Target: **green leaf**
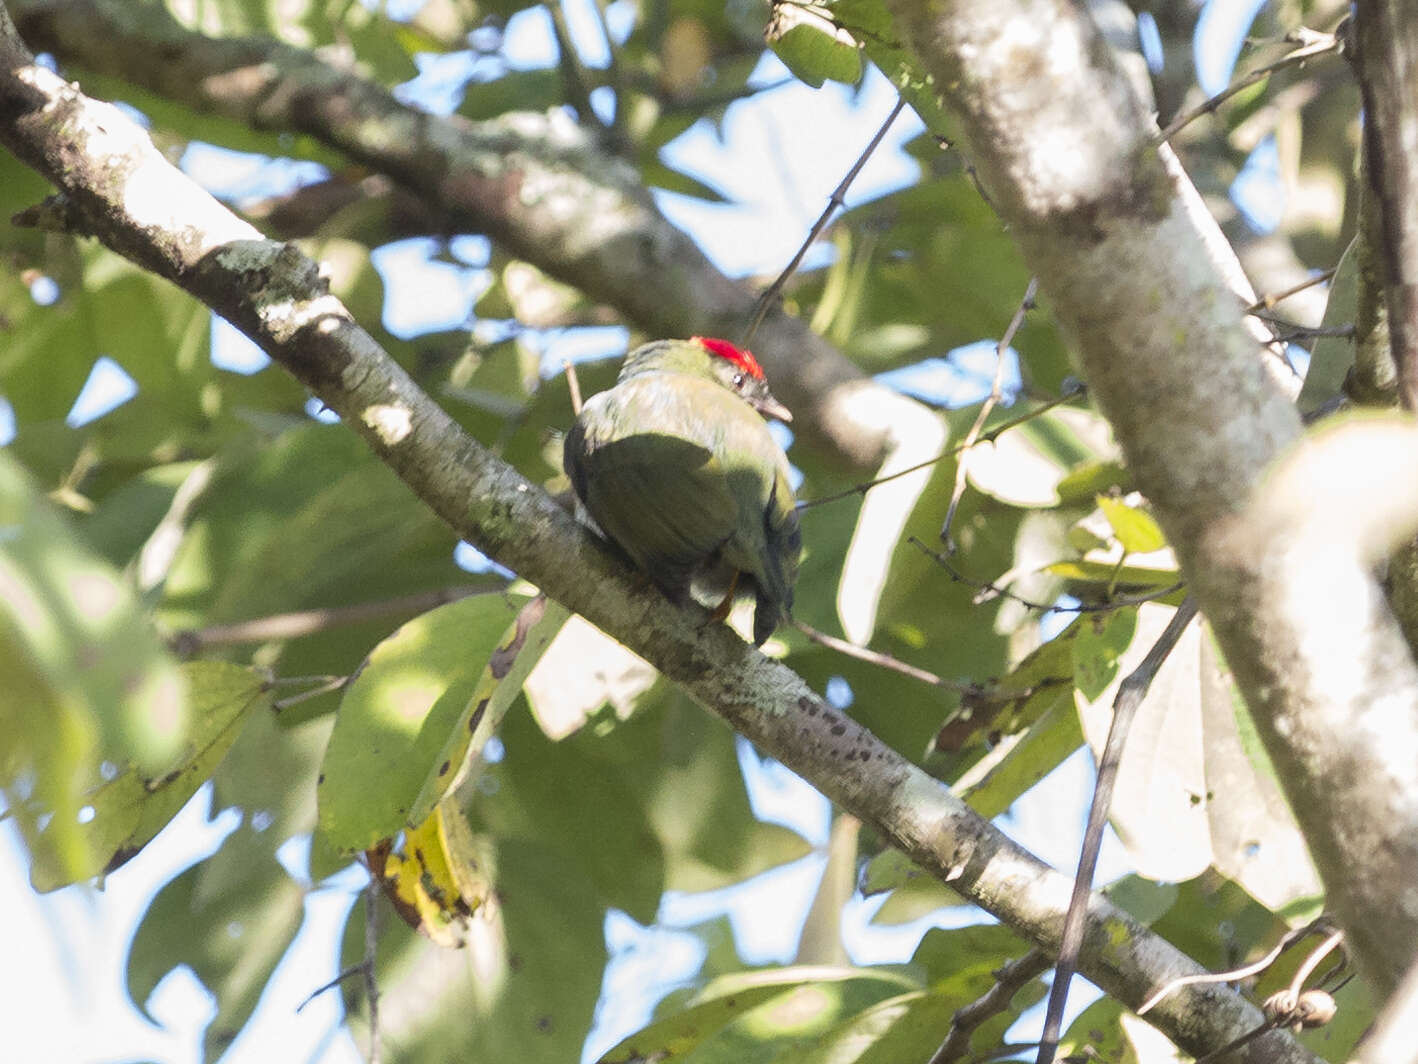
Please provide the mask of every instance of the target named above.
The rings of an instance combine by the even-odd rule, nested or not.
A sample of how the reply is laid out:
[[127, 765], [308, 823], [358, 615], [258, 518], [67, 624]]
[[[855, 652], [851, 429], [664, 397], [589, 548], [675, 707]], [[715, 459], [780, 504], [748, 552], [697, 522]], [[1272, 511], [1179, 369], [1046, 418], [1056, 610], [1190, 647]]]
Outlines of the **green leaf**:
[[[1321, 335], [1314, 341], [1310, 360], [1297, 404], [1302, 412], [1309, 415], [1331, 400], [1344, 394], [1346, 377], [1355, 359], [1355, 340], [1353, 336], [1337, 335]], [[1356, 235], [1344, 249], [1330, 285], [1321, 327], [1330, 330], [1356, 322], [1359, 284], [1359, 254], [1355, 251], [1360, 238]], [[1356, 397], [1359, 402], [1371, 401], [1369, 397]]]
[[301, 925], [306, 893], [272, 860], [261, 877], [253, 877], [219, 892], [205, 893], [198, 889], [202, 864], [187, 869], [167, 884], [154, 896], [130, 945], [126, 967], [128, 993], [135, 1006], [145, 1013], [149, 996], [168, 973], [184, 963], [216, 998], [217, 1012], [203, 1035], [203, 1060], [214, 1061], [223, 1054], [239, 1034], [266, 988], [267, 983]]
[[919, 991], [919, 983], [906, 975], [888, 970], [811, 966], [738, 973], [714, 980], [681, 1012], [665, 1018], [620, 1043], [600, 1059], [600, 1064], [628, 1064], [640, 1060], [715, 1062], [797, 1061], [847, 1018], [903, 992]]
[[1124, 1009], [1116, 1000], [1105, 996], [1085, 1009], [1069, 1027], [1059, 1044], [1059, 1054], [1063, 1059], [1104, 1060], [1112, 1064], [1144, 1064], [1153, 1057], [1140, 1057], [1123, 1025]]
[[205, 783], [239, 735], [248, 715], [259, 707], [268, 710], [271, 702], [262, 677], [253, 670], [217, 662], [200, 662], [181, 666], [192, 724], [177, 761], [169, 771], [155, 778], [131, 763], [117, 768], [115, 777], [84, 796], [86, 818], [73, 829], [84, 845], [85, 863], [76, 867], [65, 860], [63, 847], [67, 844], [52, 821], [33, 839], [31, 880], [36, 890], [46, 891], [119, 868], [148, 843]]
[[854, 85], [861, 77], [862, 62], [857, 43], [849, 33], [834, 23], [827, 9], [790, 2], [774, 3], [765, 36], [768, 45], [796, 77], [815, 88], [820, 88], [827, 79]]
[[782, 985], [775, 982], [743, 987], [735, 992], [721, 994], [673, 1013], [624, 1039], [599, 1058], [598, 1064], [631, 1064], [651, 1060], [671, 1061], [681, 1058], [755, 1006], [782, 993]]
[[[1056, 562], [1047, 566], [1046, 571], [1068, 580], [1105, 589], [1110, 587], [1117, 592], [1150, 592], [1177, 584], [1182, 579], [1178, 570], [1162, 569], [1080, 560]], [[1185, 596], [1185, 590], [1179, 589], [1172, 594], [1156, 600], [1173, 605], [1179, 604]]]
[[112, 854], [90, 850], [90, 839], [98, 839], [98, 851], [128, 836], [105, 824], [87, 828], [86, 791], [101, 784], [100, 761], [133, 766], [150, 779], [181, 767], [190, 722], [183, 676], [160, 643], [123, 576], [89, 550], [8, 453], [0, 451], [0, 666], [8, 688], [0, 705], [0, 732], [6, 735], [9, 754], [0, 765], [0, 782], [23, 834], [43, 865], [38, 880], [52, 886], [90, 876], [103, 867]]
[[1143, 554], [1158, 550], [1166, 546], [1165, 535], [1152, 517], [1143, 510], [1108, 496], [1098, 495], [1096, 500], [1125, 551], [1131, 554]]
[[442, 606], [408, 622], [374, 648], [361, 672], [345, 692], [322, 766], [318, 790], [320, 828], [330, 842], [346, 852], [364, 851], [416, 822], [411, 815], [430, 774], [442, 768], [442, 753], [460, 724], [465, 730], [476, 710], [472, 700], [486, 663], [493, 657], [518, 608], [531, 597], [524, 594], [473, 596]]
[[998, 756], [987, 756], [958, 781], [954, 789], [983, 817], [992, 818], [1005, 812], [1015, 800], [1038, 783], [1083, 744], [1084, 739], [1069, 684], [1060, 684], [1040, 694], [1043, 713], [1021, 735], [1000, 743]]
[[1086, 614], [1080, 618], [1077, 635], [1073, 642], [1073, 671], [1075, 684], [1079, 692], [1090, 702], [1097, 700], [1109, 686], [1117, 674], [1119, 659], [1131, 644], [1137, 625], [1137, 607], [1127, 607], [1116, 610]]
[[1143, 923], [1150, 926], [1167, 912], [1177, 900], [1179, 893], [1176, 885], [1156, 882], [1134, 874], [1129, 874], [1109, 885], [1103, 891], [1112, 902]]
[[1058, 483], [1057, 490], [1062, 504], [1092, 503], [1099, 496], [1113, 489], [1125, 489], [1131, 482], [1131, 475], [1119, 460], [1096, 459], [1081, 463], [1069, 471]]
[[[165, 582], [159, 618], [173, 630], [246, 620], [309, 606], [319, 608], [376, 600], [469, 579], [452, 562], [455, 538], [347, 428], [306, 423], [265, 442], [250, 440], [223, 450], [218, 473], [194, 510]], [[359, 651], [350, 651], [351, 628], [301, 641], [300, 652], [334, 643], [342, 653], [321, 659], [282, 657], [282, 670], [288, 674], [349, 673], [357, 665]]]
[[1152, 928], [1200, 964], [1215, 972], [1245, 963], [1267, 950], [1286, 932], [1287, 926], [1281, 918], [1260, 904], [1239, 885], [1214, 872], [1207, 873], [1178, 884], [1176, 901], [1152, 923]]
[[645, 164], [642, 175], [644, 183], [648, 186], [661, 189], [710, 203], [720, 204], [729, 202], [728, 197], [713, 185], [693, 175], [669, 166], [656, 157]]
[[462, 710], [438, 757], [430, 767], [406, 820], [411, 825], [421, 823], [433, 814], [434, 808], [458, 781], [460, 770], [471, 757], [476, 757], [499, 726], [509, 707], [521, 692], [524, 682], [572, 613], [564, 607], [540, 594], [523, 606], [511, 628], [493, 651], [487, 665], [476, 679], [472, 693], [466, 697], [460, 683], [450, 688], [450, 695], [462, 701]]
[[929, 873], [922, 869], [898, 850], [886, 849], [872, 858], [866, 865], [860, 885], [863, 894], [868, 897], [889, 891], [890, 895], [873, 916], [872, 923], [886, 925], [910, 922], [941, 908], [963, 904], [962, 899]]
[[600, 737], [587, 728], [560, 742], [549, 742], [525, 712], [508, 717], [502, 735], [506, 752], [502, 761], [486, 767], [471, 811], [475, 826], [487, 829], [501, 838], [530, 838], [557, 851], [564, 865], [578, 869], [599, 891], [601, 898], [645, 924], [653, 921], [665, 884], [665, 852], [649, 817], [636, 772], [654, 775], [649, 758], [639, 764], [616, 763], [624, 752], [622, 728]]

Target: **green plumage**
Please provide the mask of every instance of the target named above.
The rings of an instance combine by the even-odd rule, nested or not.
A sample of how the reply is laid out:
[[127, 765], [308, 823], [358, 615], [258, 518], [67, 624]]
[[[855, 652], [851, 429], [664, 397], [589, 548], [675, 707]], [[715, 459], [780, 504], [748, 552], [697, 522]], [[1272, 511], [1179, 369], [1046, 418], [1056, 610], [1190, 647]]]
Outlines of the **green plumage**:
[[589, 399], [565, 440], [564, 465], [582, 502], [601, 530], [673, 600], [692, 598], [711, 606], [723, 601], [730, 592], [755, 594], [754, 643], [760, 646], [790, 609], [802, 546], [786, 457], [769, 432], [759, 410], [782, 416], [788, 413], [772, 397], [752, 356], [712, 340], [733, 355], [715, 353], [698, 341], [663, 341], [638, 348], [627, 357], [616, 386]]

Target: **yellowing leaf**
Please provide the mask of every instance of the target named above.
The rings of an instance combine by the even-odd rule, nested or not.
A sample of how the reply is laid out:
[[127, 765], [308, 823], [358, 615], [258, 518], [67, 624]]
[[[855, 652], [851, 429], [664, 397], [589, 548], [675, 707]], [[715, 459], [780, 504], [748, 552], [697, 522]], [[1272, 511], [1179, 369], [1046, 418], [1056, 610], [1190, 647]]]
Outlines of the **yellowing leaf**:
[[461, 947], [466, 939], [468, 923], [491, 893], [493, 877], [490, 852], [476, 841], [462, 813], [453, 801], [439, 802], [429, 819], [406, 832], [401, 850], [395, 850], [387, 839], [366, 853], [371, 873], [377, 876], [392, 904], [407, 923], [441, 946]]
[[1166, 546], [1165, 535], [1152, 517], [1143, 510], [1129, 505], [1117, 499], [1100, 495], [1096, 500], [1122, 546], [1128, 553], [1141, 554], [1159, 550]]

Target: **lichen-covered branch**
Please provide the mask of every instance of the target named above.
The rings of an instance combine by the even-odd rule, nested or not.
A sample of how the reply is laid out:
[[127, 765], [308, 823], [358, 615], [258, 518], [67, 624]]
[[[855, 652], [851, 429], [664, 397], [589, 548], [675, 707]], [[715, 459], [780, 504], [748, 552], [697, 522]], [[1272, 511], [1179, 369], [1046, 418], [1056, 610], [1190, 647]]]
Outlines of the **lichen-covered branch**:
[[[62, 189], [65, 216], [113, 249], [178, 284], [234, 323], [330, 406], [456, 532], [622, 641], [766, 752], [792, 768], [943, 881], [1037, 943], [1054, 950], [1071, 881], [1010, 841], [933, 779], [832, 707], [789, 669], [760, 655], [723, 625], [705, 626], [703, 614], [679, 609], [634, 579], [603, 546], [539, 489], [468, 437], [374, 342], [322, 284], [316, 265], [290, 246], [267, 241], [170, 167], [139, 129], [115, 108], [94, 102], [28, 57], [0, 7], [0, 142]], [[1100, 896], [1092, 898], [1080, 969], [1123, 1002], [1139, 1003], [1149, 991], [1197, 966]], [[1180, 1045], [1195, 1053], [1222, 1044], [1260, 1022], [1256, 1008], [1224, 986], [1181, 992], [1157, 1009], [1152, 1020]], [[1284, 1034], [1274, 1033], [1255, 1043], [1249, 1059], [1280, 1064], [1314, 1064], [1316, 1059]]]

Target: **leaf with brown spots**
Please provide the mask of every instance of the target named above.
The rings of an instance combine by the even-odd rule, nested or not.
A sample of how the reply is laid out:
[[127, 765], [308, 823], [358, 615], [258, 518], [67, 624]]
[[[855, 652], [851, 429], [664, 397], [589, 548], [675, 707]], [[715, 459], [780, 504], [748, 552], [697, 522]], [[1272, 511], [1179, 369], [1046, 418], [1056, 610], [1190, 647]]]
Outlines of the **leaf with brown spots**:
[[543, 596], [538, 596], [524, 606], [491, 655], [445, 744], [411, 808], [408, 817], [411, 823], [419, 822], [431, 814], [438, 802], [462, 780], [472, 757], [479, 753], [520, 691], [525, 680], [570, 615], [570, 611]]
[[491, 894], [491, 861], [485, 847], [474, 837], [463, 814], [451, 803], [443, 801], [426, 821], [406, 832], [400, 850], [394, 850], [387, 840], [365, 852], [371, 874], [376, 876], [394, 908], [407, 923], [439, 945], [456, 948], [464, 945], [469, 921]]
[[115, 870], [139, 852], [210, 777], [237, 738], [249, 714], [258, 707], [270, 708], [270, 699], [256, 670], [219, 662], [199, 662], [179, 666], [190, 727], [174, 768], [150, 779], [132, 764], [121, 766], [113, 777], [82, 797], [84, 818], [60, 837], [53, 820], [30, 840], [32, 857], [31, 880], [36, 890], [45, 891]]
[[[321, 768], [323, 778], [317, 789], [320, 827], [330, 842], [346, 853], [362, 852], [428, 819], [439, 799], [456, 777], [471, 742], [467, 722], [484, 695], [486, 665], [496, 651], [509, 643], [509, 625], [515, 634], [519, 610], [530, 601], [527, 594], [474, 596], [441, 606], [409, 621], [375, 647], [362, 670], [345, 691]], [[506, 680], [513, 694], [521, 682], [515, 669]], [[450, 768], [440, 776], [439, 771], [446, 761]], [[485, 722], [498, 715], [488, 711]]]

